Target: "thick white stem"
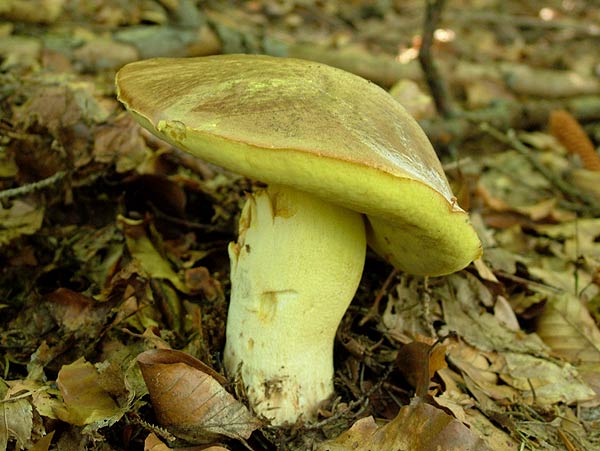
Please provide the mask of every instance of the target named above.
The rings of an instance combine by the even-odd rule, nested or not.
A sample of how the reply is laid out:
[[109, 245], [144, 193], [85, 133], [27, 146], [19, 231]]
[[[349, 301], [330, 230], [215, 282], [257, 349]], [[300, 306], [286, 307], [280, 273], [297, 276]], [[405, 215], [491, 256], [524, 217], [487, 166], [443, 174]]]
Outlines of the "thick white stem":
[[229, 251], [231, 263], [231, 292], [224, 359], [228, 372], [242, 379], [251, 406], [256, 413], [274, 425], [293, 424], [300, 416], [304, 420], [314, 419], [321, 403], [333, 394], [333, 347], [336, 330], [358, 287], [365, 259], [366, 241], [363, 220], [360, 214], [325, 202], [311, 195], [287, 188], [276, 186], [250, 196], [242, 212], [238, 242], [230, 244]]

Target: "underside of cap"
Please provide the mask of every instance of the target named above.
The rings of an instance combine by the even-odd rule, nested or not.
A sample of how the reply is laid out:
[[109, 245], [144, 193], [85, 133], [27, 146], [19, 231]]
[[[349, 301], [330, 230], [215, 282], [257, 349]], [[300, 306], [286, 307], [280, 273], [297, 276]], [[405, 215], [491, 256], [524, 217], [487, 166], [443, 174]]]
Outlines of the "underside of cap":
[[[253, 55], [222, 55], [211, 57], [180, 59], [154, 59], [128, 64], [117, 75], [118, 98], [143, 126], [162, 138], [200, 158], [246, 176], [269, 183], [288, 185], [365, 214], [376, 224], [383, 224], [386, 232], [381, 234], [373, 227], [370, 242], [376, 250], [402, 270], [417, 274], [440, 275], [461, 269], [481, 254], [480, 242], [465, 212], [456, 205], [439, 160], [421, 128], [399, 104], [381, 88], [359, 77], [322, 64], [301, 60]], [[387, 242], [405, 243], [401, 248], [396, 244], [385, 247]]]

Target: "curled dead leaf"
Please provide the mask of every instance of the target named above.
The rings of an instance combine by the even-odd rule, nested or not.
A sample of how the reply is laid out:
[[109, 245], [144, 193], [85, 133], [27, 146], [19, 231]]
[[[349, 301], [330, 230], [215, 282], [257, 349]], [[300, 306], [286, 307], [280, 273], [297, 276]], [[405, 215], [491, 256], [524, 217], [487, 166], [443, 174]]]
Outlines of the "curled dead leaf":
[[209, 443], [223, 436], [236, 439], [247, 439], [253, 431], [261, 425], [245, 406], [225, 390], [226, 379], [205, 364], [184, 352], [165, 349], [147, 351], [139, 355], [137, 360], [149, 392], [158, 421], [173, 434], [192, 443]]
[[432, 451], [436, 450], [453, 451], [467, 451], [471, 450], [486, 451], [490, 449], [484, 441], [461, 422], [432, 406], [418, 402], [402, 408], [396, 418], [383, 426], [377, 427], [372, 417], [364, 418], [358, 421], [348, 430], [335, 439], [324, 442], [319, 445], [316, 451], [343, 451], [358, 450], [381, 451], [397, 450], [410, 451]]
[[396, 365], [400, 372], [415, 389], [415, 395], [423, 399], [427, 394], [429, 384], [431, 379], [437, 371], [447, 366], [445, 359], [446, 346], [442, 345], [437, 342], [431, 345], [420, 341], [414, 341], [405, 345], [399, 350], [396, 361]]

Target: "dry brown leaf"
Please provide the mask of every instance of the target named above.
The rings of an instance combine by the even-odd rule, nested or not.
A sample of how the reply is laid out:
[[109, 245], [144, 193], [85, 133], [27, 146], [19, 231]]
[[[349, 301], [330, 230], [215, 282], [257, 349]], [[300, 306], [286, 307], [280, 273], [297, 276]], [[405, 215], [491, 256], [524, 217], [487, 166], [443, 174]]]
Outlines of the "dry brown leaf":
[[441, 297], [444, 311], [444, 316], [448, 329], [455, 332], [470, 344], [483, 351], [499, 351], [504, 350], [517, 352], [532, 353], [540, 355], [546, 353], [547, 349], [543, 342], [534, 334], [526, 334], [521, 331], [512, 330], [505, 326], [493, 315], [481, 309], [481, 304], [494, 306], [494, 299], [489, 289], [473, 276], [463, 273], [458, 273], [447, 277], [447, 285], [436, 289], [436, 294]]
[[579, 365], [577, 368], [581, 378], [597, 395], [596, 401], [600, 400], [600, 362], [595, 364], [587, 364]]
[[561, 243], [562, 247], [558, 248], [557, 256], [567, 260], [575, 261], [582, 255], [593, 257], [600, 261], [600, 244], [598, 241], [598, 236], [600, 229], [600, 218], [580, 218], [575, 220], [559, 224], [537, 225], [534, 227], [536, 231], [555, 240], [557, 243]]
[[396, 366], [412, 387], [414, 387], [416, 396], [423, 398], [427, 393], [431, 379], [438, 370], [446, 367], [445, 354], [446, 346], [436, 343], [432, 345], [418, 341], [414, 341], [403, 346], [398, 352], [396, 360]]
[[109, 124], [101, 124], [95, 129], [94, 138], [94, 148], [93, 152], [95, 160], [102, 163], [114, 163], [117, 172], [122, 173], [135, 169], [143, 169], [142, 165], [149, 156], [149, 151], [140, 133], [139, 128], [129, 115], [122, 114], [113, 122]]
[[494, 316], [500, 323], [502, 325], [510, 330], [515, 331], [515, 332], [520, 330], [520, 326], [516, 315], [511, 305], [505, 297], [500, 295], [496, 297], [496, 302], [494, 306]]
[[153, 433], [150, 433], [146, 438], [144, 442], [144, 451], [167, 451], [171, 450], [171, 449]]
[[101, 97], [93, 83], [85, 81], [75, 80], [68, 75], [62, 75], [49, 80], [43, 79], [40, 84], [30, 89], [27, 93], [29, 97], [25, 103], [15, 108], [15, 118], [17, 122], [27, 126], [37, 123], [51, 131], [55, 131], [86, 121], [102, 123], [107, 119], [114, 109], [115, 102]]
[[222, 436], [238, 439], [247, 439], [253, 431], [262, 424], [238, 401], [222, 387], [226, 380], [205, 364], [186, 353], [172, 350], [161, 349], [144, 352], [138, 356], [138, 363], [147, 386], [158, 421], [163, 426], [175, 435], [192, 443], [208, 443]]
[[[490, 448], [497, 451], [515, 451], [519, 449], [519, 443], [512, 439], [509, 434], [500, 427], [492, 423], [489, 418], [495, 413], [502, 414], [502, 408], [481, 392], [473, 389], [474, 384], [468, 377], [464, 378], [447, 367], [439, 372], [446, 388], [444, 392], [435, 397], [435, 403], [449, 411], [459, 420], [473, 429], [482, 433], [482, 437]], [[465, 384], [477, 400], [470, 397], [464, 390]]]
[[65, 331], [83, 334], [88, 331], [95, 331], [100, 323], [104, 321], [111, 306], [106, 304], [97, 303], [91, 298], [82, 294], [66, 288], [60, 288], [48, 294], [45, 299], [49, 304], [49, 310], [56, 323], [62, 327]]
[[51, 444], [54, 434], [55, 431], [51, 431], [38, 440], [30, 449], [29, 447], [29, 451], [48, 451], [51, 445]]
[[472, 450], [483, 451], [490, 450], [483, 440], [459, 421], [433, 406], [417, 402], [402, 408], [396, 418], [379, 428], [371, 417], [361, 419], [336, 439], [324, 442], [317, 447], [317, 451], [343, 451], [358, 450], [381, 451], [399, 450], [408, 451], [435, 451], [439, 450], [450, 451], [467, 451]]
[[9, 442], [16, 442], [16, 449], [21, 449], [28, 448], [31, 444], [31, 438], [33, 426], [33, 410], [29, 401], [25, 398], [18, 396], [22, 391], [19, 382], [10, 387], [0, 379], [0, 450], [5, 450]]
[[516, 208], [534, 205], [548, 198], [549, 181], [533, 170], [527, 158], [516, 151], [511, 150], [505, 152], [490, 154], [484, 158], [484, 162], [489, 168], [480, 175], [478, 190], [487, 196], [486, 202], [488, 206], [498, 211], [509, 211]]
[[109, 393], [102, 388], [99, 379], [99, 375], [94, 366], [90, 363], [81, 358], [71, 364], [63, 366], [59, 372], [57, 382], [64, 404], [61, 409], [57, 409], [56, 414], [62, 420], [71, 424], [82, 426], [94, 423], [100, 426], [107, 426], [119, 420], [123, 412], [115, 402]]
[[[594, 393], [588, 385], [582, 382], [575, 368], [569, 364], [560, 365], [550, 360], [520, 352], [501, 351], [495, 352], [484, 352], [460, 342], [450, 347], [448, 356], [451, 363], [460, 370], [470, 393], [477, 399], [479, 406], [485, 409], [488, 402], [487, 398], [503, 403], [508, 402], [524, 402], [529, 404], [546, 405], [562, 402], [569, 403], [588, 400], [594, 398]], [[491, 406], [488, 410], [495, 410]]]
[[582, 381], [576, 369], [570, 364], [561, 365], [549, 360], [526, 354], [506, 352], [501, 354], [505, 362], [504, 367], [499, 370], [499, 376], [506, 383], [519, 390], [523, 401], [549, 407], [561, 403], [570, 404], [593, 399], [595, 395], [594, 391]]
[[401, 343], [407, 343], [417, 336], [426, 336], [430, 333], [422, 320], [423, 310], [423, 304], [417, 300], [421, 298], [421, 287], [419, 278], [411, 278], [404, 276], [391, 292], [386, 301], [385, 308], [382, 318], [378, 325], [388, 336]]
[[549, 298], [543, 312], [538, 321], [537, 333], [542, 339], [553, 351], [572, 363], [600, 363], [600, 331], [586, 308], [578, 298], [568, 293]]
[[484, 260], [481, 256], [473, 262], [474, 267], [477, 271], [479, 277], [483, 280], [495, 283], [499, 283], [499, 282], [493, 271], [490, 267]]
[[499, 384], [498, 374], [494, 370], [494, 366], [498, 366], [497, 362], [500, 358], [496, 353], [490, 352], [483, 352], [478, 349], [467, 344], [460, 342], [449, 348], [449, 361], [461, 371], [465, 383], [471, 392], [481, 404], [486, 401], [485, 397], [504, 402], [513, 402], [517, 397], [517, 392], [511, 387]]

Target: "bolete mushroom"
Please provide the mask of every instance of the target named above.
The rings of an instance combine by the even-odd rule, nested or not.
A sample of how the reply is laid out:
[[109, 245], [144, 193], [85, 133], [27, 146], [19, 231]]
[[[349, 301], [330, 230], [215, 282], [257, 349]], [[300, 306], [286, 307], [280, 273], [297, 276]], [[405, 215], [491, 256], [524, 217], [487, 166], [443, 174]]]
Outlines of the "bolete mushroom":
[[333, 394], [333, 346], [336, 329], [358, 286], [364, 264], [366, 243], [397, 268], [418, 275], [443, 275], [462, 269], [481, 254], [480, 243], [466, 212], [458, 206], [434, 150], [416, 121], [383, 89], [355, 75], [322, 64], [302, 60], [253, 55], [230, 55], [182, 59], [153, 59], [128, 64], [117, 73], [118, 98], [143, 126], [159, 137], [199, 158], [270, 185], [248, 198], [240, 218], [238, 242], [230, 244], [231, 293], [223, 361], [230, 375], [241, 378], [253, 410], [276, 426], [315, 418], [320, 404]]

